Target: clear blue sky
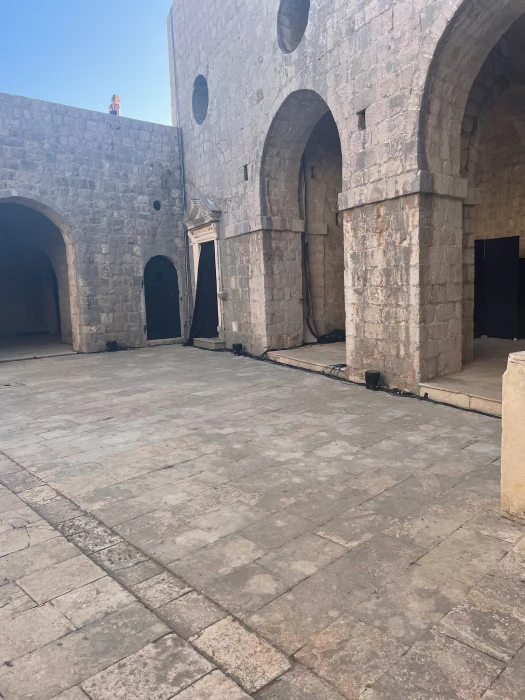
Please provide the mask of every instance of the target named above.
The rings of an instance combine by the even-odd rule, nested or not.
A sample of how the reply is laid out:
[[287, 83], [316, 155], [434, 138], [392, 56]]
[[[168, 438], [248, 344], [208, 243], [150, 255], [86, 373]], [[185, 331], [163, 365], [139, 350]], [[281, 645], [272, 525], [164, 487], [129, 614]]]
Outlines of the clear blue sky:
[[106, 112], [113, 92], [121, 95], [122, 115], [138, 119], [167, 124], [171, 124], [169, 75], [166, 20], [172, 0], [0, 0], [0, 91]]

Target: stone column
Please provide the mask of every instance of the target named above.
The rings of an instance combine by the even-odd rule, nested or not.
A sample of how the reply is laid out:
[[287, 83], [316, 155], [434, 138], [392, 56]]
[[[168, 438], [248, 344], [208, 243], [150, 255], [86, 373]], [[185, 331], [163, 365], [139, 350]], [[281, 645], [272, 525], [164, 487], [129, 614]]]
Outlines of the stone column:
[[462, 366], [463, 230], [463, 201], [467, 195], [466, 180], [444, 178], [422, 171], [340, 195], [340, 209], [344, 212], [345, 292], [348, 378], [363, 382], [365, 370], [379, 369], [387, 386], [418, 392], [420, 382], [460, 371]]
[[525, 518], [525, 352], [510, 354], [507, 370], [503, 379], [503, 435], [501, 464], [502, 468], [502, 489], [501, 494], [502, 510], [510, 515]]
[[378, 369], [389, 386], [417, 390], [419, 379], [420, 332], [419, 319], [419, 221], [420, 207], [419, 194], [361, 206], [344, 212], [345, 282], [347, 369], [349, 380], [364, 381], [365, 370]]
[[460, 372], [462, 368], [462, 358], [463, 336], [462, 329], [463, 307], [463, 207], [462, 200], [442, 194], [422, 194], [420, 198], [421, 207], [420, 226], [420, 272], [419, 276], [420, 296], [420, 381], [426, 381], [437, 377]]
[[303, 294], [301, 233], [294, 231], [274, 231], [264, 231], [263, 250], [265, 273], [264, 283], [266, 318], [266, 348], [275, 349], [290, 348], [300, 346], [303, 341]]

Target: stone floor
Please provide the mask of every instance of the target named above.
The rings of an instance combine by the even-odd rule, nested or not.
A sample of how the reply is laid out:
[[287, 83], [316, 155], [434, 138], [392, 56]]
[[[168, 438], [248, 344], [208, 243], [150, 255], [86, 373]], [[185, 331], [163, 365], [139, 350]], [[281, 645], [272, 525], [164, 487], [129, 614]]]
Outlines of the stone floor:
[[60, 338], [53, 336], [33, 336], [27, 337], [0, 338], [0, 363], [28, 359], [33, 359], [73, 354], [72, 346], [61, 342]]
[[396, 398], [289, 368], [176, 346], [135, 351], [4, 364], [0, 371], [0, 696], [7, 700], [239, 700], [250, 697], [265, 700], [523, 700], [525, 683], [525, 528], [498, 515], [500, 421], [414, 399]]
[[509, 354], [525, 351], [525, 340], [518, 341], [489, 338], [481, 338], [474, 341], [474, 362], [465, 365], [461, 373], [435, 379], [421, 385], [421, 395], [428, 393], [429, 397], [435, 400], [461, 407], [479, 411], [501, 417], [502, 389], [502, 376], [506, 370]]

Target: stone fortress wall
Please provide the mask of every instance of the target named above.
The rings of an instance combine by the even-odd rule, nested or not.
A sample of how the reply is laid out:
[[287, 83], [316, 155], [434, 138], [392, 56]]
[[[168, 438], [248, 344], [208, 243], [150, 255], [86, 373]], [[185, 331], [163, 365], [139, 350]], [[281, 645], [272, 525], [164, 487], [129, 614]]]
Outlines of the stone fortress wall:
[[[525, 0], [286, 0], [246, 1], [175, 0], [168, 19], [174, 128], [0, 94], [0, 228], [12, 242], [23, 238], [42, 249], [53, 267], [59, 299], [62, 339], [83, 352], [104, 350], [107, 340], [135, 348], [148, 343], [143, 285], [145, 264], [155, 255], [170, 258], [178, 273], [183, 337], [188, 337], [200, 245], [214, 240], [218, 280], [219, 333], [228, 346], [241, 342], [250, 353], [296, 346], [311, 338], [311, 327], [320, 334], [345, 328], [348, 378], [362, 380], [365, 369], [379, 369], [388, 385], [417, 390], [420, 382], [457, 371], [473, 357], [474, 239], [523, 234], [521, 188], [523, 163], [525, 61], [523, 57]], [[41, 321], [53, 326], [43, 306]], [[43, 285], [48, 272], [39, 272]]]
[[[303, 153], [317, 123], [331, 111], [341, 143], [341, 182], [337, 214], [344, 231], [344, 303], [349, 378], [362, 379], [364, 369], [379, 368], [390, 385], [416, 389], [421, 381], [460, 370], [463, 362], [472, 359], [471, 239], [475, 217], [475, 178], [461, 166], [466, 141], [462, 126], [472, 89], [491, 52], [525, 11], [524, 0], [312, 0], [224, 1], [218, 12], [215, 0], [175, 0], [168, 19], [175, 121], [183, 130], [187, 196], [209, 196], [223, 209], [220, 228], [223, 288], [227, 293], [223, 320], [226, 343], [241, 342], [252, 352], [295, 345], [302, 339], [304, 282], [301, 267], [301, 235], [306, 229], [310, 253], [317, 255], [314, 236], [308, 235], [309, 217], [317, 225], [320, 211], [304, 215], [297, 205], [297, 184]], [[339, 268], [320, 276], [314, 284], [317, 314], [326, 281], [340, 277]], [[495, 96], [494, 83], [487, 84], [491, 99]], [[505, 66], [510, 83], [517, 77]], [[203, 112], [203, 89], [209, 91]], [[197, 100], [199, 119], [193, 114]]]
[[[139, 347], [146, 344], [143, 274], [147, 261], [156, 254], [168, 257], [177, 268], [182, 296], [186, 294], [186, 259], [183, 229], [182, 183], [177, 129], [26, 98], [0, 94], [0, 230], [10, 230], [12, 239], [24, 235], [45, 251], [53, 265], [59, 288], [63, 340], [83, 352], [104, 350], [108, 341], [115, 341], [122, 346]], [[181, 313], [185, 314], [186, 305], [181, 302]], [[160, 211], [154, 208], [154, 202], [160, 202]]]

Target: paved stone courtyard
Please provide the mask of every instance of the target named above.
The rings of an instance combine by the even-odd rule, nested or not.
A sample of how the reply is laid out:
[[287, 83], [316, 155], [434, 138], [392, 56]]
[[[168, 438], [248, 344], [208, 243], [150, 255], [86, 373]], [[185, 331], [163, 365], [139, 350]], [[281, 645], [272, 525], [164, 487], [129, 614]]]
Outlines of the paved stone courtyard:
[[266, 700], [477, 700], [522, 700], [525, 683], [525, 529], [498, 515], [500, 421], [417, 400], [390, 397], [289, 368], [181, 347], [165, 347], [124, 353], [65, 357], [5, 364], [0, 367], [0, 694], [5, 700], [170, 700], [239, 700], [250, 697]]

